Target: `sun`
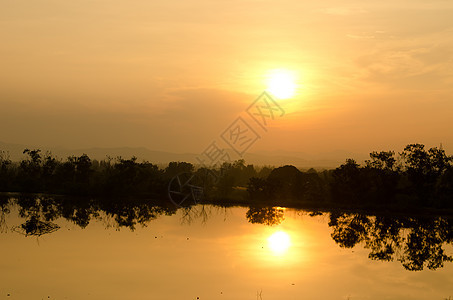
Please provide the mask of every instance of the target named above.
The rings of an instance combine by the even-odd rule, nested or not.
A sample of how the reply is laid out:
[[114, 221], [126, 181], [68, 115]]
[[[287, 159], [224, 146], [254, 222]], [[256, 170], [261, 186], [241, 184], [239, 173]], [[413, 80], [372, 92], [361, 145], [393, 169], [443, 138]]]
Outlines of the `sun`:
[[270, 236], [268, 239], [268, 244], [270, 248], [275, 255], [281, 255], [285, 254], [291, 245], [291, 241], [289, 235], [286, 233], [282, 231], [278, 231]]
[[282, 69], [279, 69], [270, 71], [267, 77], [267, 91], [273, 95], [280, 99], [287, 99], [293, 97], [295, 94], [297, 85], [296, 82], [296, 77], [294, 72], [288, 70]]

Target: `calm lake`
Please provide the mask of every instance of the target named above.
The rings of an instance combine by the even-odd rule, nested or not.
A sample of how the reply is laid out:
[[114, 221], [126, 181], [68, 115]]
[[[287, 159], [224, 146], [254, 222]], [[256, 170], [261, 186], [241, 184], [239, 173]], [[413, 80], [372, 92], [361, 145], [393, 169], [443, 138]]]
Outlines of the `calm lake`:
[[452, 219], [438, 217], [414, 218], [404, 216], [397, 218], [273, 208], [223, 207], [208, 205], [199, 205], [183, 209], [171, 209], [148, 205], [110, 206], [83, 204], [79, 206], [43, 198], [10, 198], [2, 200], [0, 208], [0, 299], [260, 299], [440, 299], [453, 298], [453, 266], [451, 262], [453, 233]]

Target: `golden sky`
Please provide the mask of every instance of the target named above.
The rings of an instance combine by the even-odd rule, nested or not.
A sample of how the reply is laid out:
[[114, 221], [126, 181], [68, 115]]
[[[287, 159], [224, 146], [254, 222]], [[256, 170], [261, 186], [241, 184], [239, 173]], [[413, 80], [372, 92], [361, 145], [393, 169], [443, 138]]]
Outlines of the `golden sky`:
[[417, 142], [432, 147], [441, 144], [448, 150], [453, 147], [453, 1], [427, 1], [302, 1], [298, 0], [264, 1], [259, 0], [111, 1], [32, 1], [0, 0], [0, 142], [69, 147], [145, 147], [156, 150], [199, 153], [222, 133], [268, 86], [267, 77], [276, 69], [291, 72], [298, 86], [295, 96], [277, 101], [287, 114], [271, 123], [267, 132], [259, 132], [261, 138], [248, 151], [279, 150], [313, 153], [340, 149], [366, 153], [376, 150], [401, 150], [405, 144]]

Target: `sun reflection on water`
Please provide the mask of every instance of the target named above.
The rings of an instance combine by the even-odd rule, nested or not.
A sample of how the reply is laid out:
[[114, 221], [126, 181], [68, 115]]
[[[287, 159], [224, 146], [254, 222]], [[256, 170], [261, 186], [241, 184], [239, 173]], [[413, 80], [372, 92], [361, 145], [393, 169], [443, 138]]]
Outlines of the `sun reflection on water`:
[[273, 254], [277, 256], [282, 256], [286, 254], [289, 249], [291, 245], [291, 241], [290, 237], [286, 232], [282, 231], [280, 231], [273, 233], [268, 239], [268, 245]]

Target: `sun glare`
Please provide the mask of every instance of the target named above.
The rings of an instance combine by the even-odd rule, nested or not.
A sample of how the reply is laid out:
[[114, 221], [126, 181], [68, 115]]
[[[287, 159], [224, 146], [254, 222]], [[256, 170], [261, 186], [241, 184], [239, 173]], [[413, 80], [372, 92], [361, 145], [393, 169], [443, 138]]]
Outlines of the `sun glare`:
[[296, 84], [296, 77], [294, 73], [288, 70], [279, 69], [269, 72], [267, 80], [267, 90], [273, 95], [280, 99], [287, 99], [293, 97], [295, 94], [297, 85]]
[[268, 244], [270, 248], [275, 255], [282, 255], [287, 252], [287, 251], [291, 245], [291, 241], [289, 235], [286, 233], [282, 231], [278, 231], [270, 236], [268, 239]]

